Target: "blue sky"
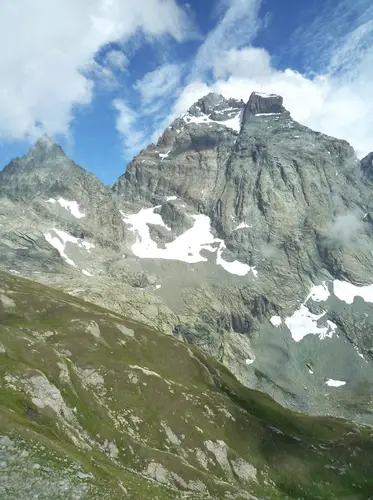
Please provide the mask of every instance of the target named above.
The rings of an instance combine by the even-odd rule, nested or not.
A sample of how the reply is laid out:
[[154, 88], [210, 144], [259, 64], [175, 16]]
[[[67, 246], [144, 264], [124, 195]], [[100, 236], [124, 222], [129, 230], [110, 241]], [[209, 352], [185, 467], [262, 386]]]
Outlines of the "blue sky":
[[[253, 90], [262, 90], [281, 94], [294, 118], [313, 128], [350, 141], [360, 157], [373, 149], [373, 6], [370, 0], [282, 0], [143, 0], [135, 3], [130, 0], [39, 0], [2, 0], [0, 7], [0, 41], [5, 48], [0, 55], [0, 169], [13, 157], [23, 155], [44, 131], [54, 137], [73, 160], [109, 184], [125, 171], [125, 166], [140, 149], [156, 139], [163, 129], [197, 99], [210, 91], [247, 100]], [[21, 42], [20, 31], [28, 41]]]

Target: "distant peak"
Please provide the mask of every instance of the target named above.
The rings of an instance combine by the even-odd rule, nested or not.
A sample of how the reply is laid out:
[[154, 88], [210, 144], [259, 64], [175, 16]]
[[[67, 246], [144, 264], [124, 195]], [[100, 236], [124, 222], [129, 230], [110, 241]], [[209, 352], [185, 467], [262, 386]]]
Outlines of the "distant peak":
[[34, 148], [41, 148], [39, 147], [46, 148], [50, 148], [56, 146], [57, 146], [57, 144], [51, 137], [46, 134], [43, 134], [37, 141], [34, 146]]
[[29, 151], [26, 156], [26, 158], [31, 158], [35, 159], [42, 164], [45, 160], [56, 158], [66, 157], [62, 149], [51, 137], [46, 134], [43, 134]]
[[220, 94], [214, 93], [211, 92], [203, 97], [197, 101], [196, 105], [201, 107], [202, 108], [214, 108], [222, 104], [226, 101], [224, 97]]

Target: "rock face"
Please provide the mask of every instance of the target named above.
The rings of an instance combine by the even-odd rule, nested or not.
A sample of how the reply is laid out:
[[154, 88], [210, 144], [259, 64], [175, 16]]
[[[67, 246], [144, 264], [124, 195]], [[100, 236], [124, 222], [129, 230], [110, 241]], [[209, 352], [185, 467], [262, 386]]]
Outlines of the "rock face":
[[96, 233], [106, 236], [107, 244], [111, 245], [122, 238], [123, 232], [120, 216], [109, 191], [94, 175], [90, 174], [67, 158], [62, 149], [47, 136], [42, 136], [35, 145], [25, 157], [13, 160], [0, 172], [0, 192], [2, 197], [6, 197], [24, 208], [32, 204], [42, 217], [56, 217], [64, 219], [66, 225], [74, 223], [75, 227], [75, 232], [79, 232], [79, 224], [84, 222], [84, 228], [89, 229], [92, 234]]
[[361, 165], [362, 169], [365, 173], [370, 179], [373, 179], [373, 152], [369, 154], [362, 160], [361, 161]]
[[12, 270], [114, 309], [196, 346], [225, 364], [244, 385], [264, 391], [288, 407], [313, 414], [330, 414], [372, 423], [373, 339], [371, 334], [373, 321], [373, 194], [371, 154], [360, 163], [349, 143], [315, 132], [294, 121], [279, 96], [254, 92], [247, 103], [209, 93], [167, 128], [159, 140], [138, 154], [110, 190], [66, 158], [61, 149], [44, 137], [25, 158], [15, 160], [0, 173], [0, 262], [4, 270]]
[[286, 113], [287, 112], [283, 105], [283, 97], [273, 94], [269, 94], [254, 92], [251, 96], [246, 106], [245, 105], [244, 116], [246, 121], [250, 115], [269, 115]]
[[371, 429], [330, 418], [317, 419], [296, 414], [284, 409], [267, 396], [243, 387], [223, 366], [187, 345], [116, 314], [30, 281], [0, 273], [0, 427], [1, 498], [77, 499], [96, 500], [148, 499], [173, 500], [186, 498], [219, 500], [225, 498], [234, 500], [274, 498], [281, 499], [318, 498], [323, 500], [350, 498], [365, 500], [372, 492], [373, 440]]

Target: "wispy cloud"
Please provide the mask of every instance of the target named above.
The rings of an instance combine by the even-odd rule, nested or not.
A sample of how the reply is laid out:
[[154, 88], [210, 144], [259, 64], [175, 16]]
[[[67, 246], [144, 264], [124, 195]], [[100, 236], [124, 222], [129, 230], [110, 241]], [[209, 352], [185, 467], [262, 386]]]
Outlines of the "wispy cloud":
[[352, 2], [348, 0], [326, 0], [311, 23], [298, 27], [284, 49], [303, 60], [305, 66], [312, 72], [321, 71], [335, 74], [341, 70], [350, 70], [359, 62], [360, 58], [373, 43], [372, 34], [373, 5], [371, 0], [356, 0]]
[[116, 113], [116, 129], [122, 139], [123, 145], [123, 151], [129, 156], [136, 154], [147, 145], [148, 140], [146, 132], [144, 129], [138, 130], [139, 120], [139, 116], [123, 99], [115, 99], [112, 103]]
[[220, 2], [220, 7], [222, 12], [220, 21], [216, 26], [209, 34], [197, 53], [193, 70], [191, 76], [194, 78], [199, 77], [207, 72], [220, 56], [221, 53], [234, 48], [239, 49], [249, 44], [254, 38], [257, 33], [260, 26], [259, 11], [261, 0], [233, 0], [227, 1], [225, 0]]
[[113, 71], [119, 71], [121, 72], [126, 69], [129, 63], [128, 57], [124, 54], [122, 50], [116, 49], [112, 49], [105, 54], [104, 60], [104, 64], [108, 67]]
[[140, 94], [142, 104], [146, 106], [158, 99], [162, 98], [167, 95], [170, 96], [180, 84], [182, 69], [182, 65], [170, 64], [164, 64], [155, 70], [146, 74], [143, 78], [135, 83], [134, 87]]

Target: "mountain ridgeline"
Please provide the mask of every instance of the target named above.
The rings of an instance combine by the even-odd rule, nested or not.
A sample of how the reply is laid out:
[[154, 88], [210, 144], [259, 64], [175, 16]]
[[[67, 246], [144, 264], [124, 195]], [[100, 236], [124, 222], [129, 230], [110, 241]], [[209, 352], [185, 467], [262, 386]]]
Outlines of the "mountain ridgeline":
[[[360, 161], [348, 143], [307, 128], [293, 120], [280, 96], [254, 92], [247, 103], [208, 93], [168, 127], [155, 145], [151, 144], [134, 158], [111, 188], [70, 160], [52, 139], [42, 136], [26, 156], [12, 160], [0, 173], [0, 268], [2, 272], [0, 357], [4, 359], [0, 421], [5, 431], [0, 446], [5, 456], [8, 498], [29, 498], [25, 485], [17, 485], [20, 464], [29, 463], [31, 484], [37, 485], [40, 499], [47, 480], [66, 486], [69, 498], [182, 498], [293, 499], [369, 498], [371, 494], [372, 436], [368, 426], [373, 420], [373, 153]], [[62, 485], [52, 498], [65, 498]], [[58, 464], [69, 463], [66, 475]], [[354, 420], [351, 425], [334, 417]]]

